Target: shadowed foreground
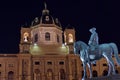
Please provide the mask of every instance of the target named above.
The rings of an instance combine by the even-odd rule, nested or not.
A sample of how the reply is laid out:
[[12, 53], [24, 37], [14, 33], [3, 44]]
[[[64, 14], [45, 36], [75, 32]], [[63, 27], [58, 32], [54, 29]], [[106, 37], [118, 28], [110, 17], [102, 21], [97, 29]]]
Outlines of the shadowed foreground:
[[120, 80], [120, 74], [118, 74], [116, 75], [107, 76], [101, 77], [96, 77], [89, 79], [84, 79], [87, 80]]

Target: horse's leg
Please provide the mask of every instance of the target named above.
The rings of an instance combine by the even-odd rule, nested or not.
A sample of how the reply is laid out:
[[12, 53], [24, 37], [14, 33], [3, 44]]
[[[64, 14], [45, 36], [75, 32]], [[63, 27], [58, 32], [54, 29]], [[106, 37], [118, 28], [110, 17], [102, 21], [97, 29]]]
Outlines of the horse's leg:
[[106, 58], [108, 65], [109, 68], [107, 76], [109, 76], [111, 72], [111, 65], [109, 56], [111, 55], [108, 55], [105, 53], [102, 55]]
[[87, 63], [90, 73], [90, 78], [92, 78], [92, 72], [91, 63], [89, 62]]
[[109, 76], [111, 72], [111, 65], [109, 61], [106, 62], [108, 62], [108, 66], [109, 68], [107, 76]]
[[84, 74], [82, 80], [85, 80], [86, 75], [87, 77], [86, 72], [86, 62], [83, 62], [83, 64]]
[[111, 66], [112, 68], [112, 74], [116, 74], [115, 70], [115, 66], [113, 60], [112, 61], [112, 56], [110, 55], [105, 55], [104, 53], [104, 56], [107, 60], [109, 63], [108, 63], [110, 68], [109, 69], [109, 75], [111, 71]]
[[111, 55], [109, 58], [109, 61], [112, 67], [112, 74], [116, 74], [115, 69], [114, 60], [113, 62]]

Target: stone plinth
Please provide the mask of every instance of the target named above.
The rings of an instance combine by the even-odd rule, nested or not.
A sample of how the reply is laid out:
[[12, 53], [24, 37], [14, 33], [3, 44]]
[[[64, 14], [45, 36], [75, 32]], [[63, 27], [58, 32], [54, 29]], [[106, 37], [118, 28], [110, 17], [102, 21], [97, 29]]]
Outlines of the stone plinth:
[[96, 77], [89, 79], [84, 79], [87, 80], [120, 80], [120, 74], [116, 74], [118, 75], [105, 76], [101, 77]]

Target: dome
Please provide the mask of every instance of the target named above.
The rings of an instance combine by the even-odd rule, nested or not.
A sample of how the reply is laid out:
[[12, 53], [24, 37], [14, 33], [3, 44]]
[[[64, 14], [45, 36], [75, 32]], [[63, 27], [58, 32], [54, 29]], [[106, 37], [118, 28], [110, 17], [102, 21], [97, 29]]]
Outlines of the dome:
[[[54, 19], [49, 13], [49, 9], [48, 11], [47, 6], [48, 5], [44, 4], [45, 7], [42, 11], [42, 16], [40, 17], [36, 17], [31, 23], [31, 27], [36, 27], [36, 25], [40, 24], [42, 26], [46, 26], [47, 25], [48, 27], [48, 23], [49, 25], [54, 27], [54, 26], [60, 29], [62, 29], [62, 27], [60, 21], [59, 22], [58, 18], [56, 18]], [[38, 27], [38, 26], [37, 25], [37, 27]]]

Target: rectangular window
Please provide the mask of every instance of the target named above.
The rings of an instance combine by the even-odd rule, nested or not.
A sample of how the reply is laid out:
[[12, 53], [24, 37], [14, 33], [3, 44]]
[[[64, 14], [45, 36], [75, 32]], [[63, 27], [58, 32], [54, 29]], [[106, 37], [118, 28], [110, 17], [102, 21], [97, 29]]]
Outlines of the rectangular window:
[[107, 64], [103, 64], [103, 66], [107, 66]]
[[64, 62], [62, 61], [59, 62], [60, 65], [64, 65]]
[[35, 64], [36, 65], [40, 65], [40, 62], [36, 61]]
[[52, 62], [48, 61], [50, 62], [47, 62], [48, 65], [52, 65]]

